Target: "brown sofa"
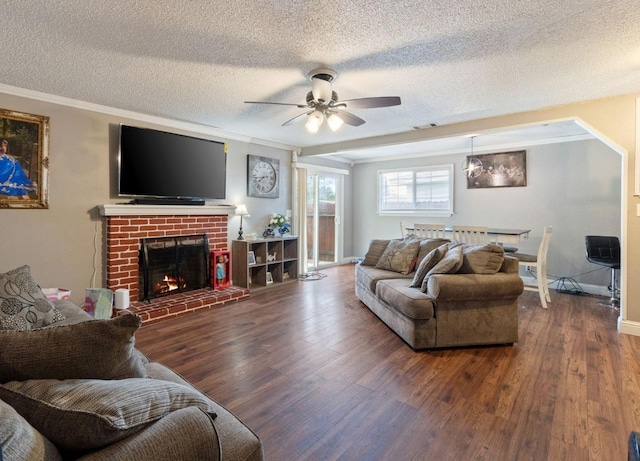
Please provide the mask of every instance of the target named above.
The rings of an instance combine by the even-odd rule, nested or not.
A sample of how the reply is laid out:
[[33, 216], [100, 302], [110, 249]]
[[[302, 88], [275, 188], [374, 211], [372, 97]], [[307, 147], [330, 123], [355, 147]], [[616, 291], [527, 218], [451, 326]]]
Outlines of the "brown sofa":
[[140, 325], [140, 317], [130, 314], [107, 320], [93, 320], [81, 309], [69, 301], [55, 301], [54, 306], [65, 318], [46, 327], [23, 331], [0, 331], [0, 457], [3, 461], [76, 459], [83, 460], [227, 460], [258, 461], [263, 459], [263, 448], [260, 439], [229, 411], [198, 391], [176, 373], [161, 364], [151, 362], [134, 347], [134, 333]]
[[423, 349], [502, 344], [511, 344], [518, 341], [518, 297], [523, 291], [523, 283], [518, 274], [518, 260], [506, 255], [499, 245], [468, 245], [440, 240], [397, 239], [372, 241], [364, 260], [356, 265], [355, 290], [357, 297], [390, 328], [414, 349]]

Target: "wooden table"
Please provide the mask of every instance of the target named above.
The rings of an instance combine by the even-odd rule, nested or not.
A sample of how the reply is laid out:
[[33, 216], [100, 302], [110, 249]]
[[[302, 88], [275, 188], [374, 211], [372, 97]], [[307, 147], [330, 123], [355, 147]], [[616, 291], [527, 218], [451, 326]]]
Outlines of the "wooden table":
[[516, 243], [520, 242], [529, 238], [530, 230], [520, 229], [489, 228], [488, 227], [488, 232], [489, 240], [492, 241], [494, 240], [498, 242], [505, 243]]
[[[509, 243], [517, 243], [529, 238], [530, 230], [526, 229], [491, 228], [488, 228], [488, 236], [490, 242]], [[447, 238], [452, 239], [452, 227], [446, 227], [445, 230]], [[406, 227], [407, 231], [414, 231], [413, 227]]]

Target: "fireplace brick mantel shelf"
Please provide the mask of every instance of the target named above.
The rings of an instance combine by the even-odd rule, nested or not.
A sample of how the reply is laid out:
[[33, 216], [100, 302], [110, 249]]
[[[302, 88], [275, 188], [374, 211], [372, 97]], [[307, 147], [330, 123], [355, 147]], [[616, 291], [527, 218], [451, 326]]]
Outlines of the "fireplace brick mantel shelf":
[[140, 240], [144, 238], [179, 236], [206, 233], [210, 251], [227, 250], [228, 216], [234, 212], [235, 206], [170, 206], [156, 205], [150, 206], [113, 204], [98, 206], [100, 214], [107, 217], [106, 240], [106, 265], [107, 287], [112, 290], [124, 288], [129, 290], [131, 303], [128, 310], [140, 315], [144, 323], [150, 323], [225, 304], [249, 297], [249, 290], [231, 285], [220, 290], [207, 288], [169, 295], [147, 301], [140, 301], [139, 274], [139, 260]]

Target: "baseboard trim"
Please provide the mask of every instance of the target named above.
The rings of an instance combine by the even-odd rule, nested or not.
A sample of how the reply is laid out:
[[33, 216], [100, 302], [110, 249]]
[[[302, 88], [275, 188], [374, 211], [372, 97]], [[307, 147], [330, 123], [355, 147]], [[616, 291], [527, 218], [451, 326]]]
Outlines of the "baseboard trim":
[[627, 334], [635, 336], [640, 336], [640, 322], [625, 320], [618, 318], [618, 330], [620, 333]]
[[[585, 293], [598, 296], [611, 297], [607, 287], [598, 285], [586, 284], [578, 284]], [[531, 276], [524, 276], [520, 275], [526, 285], [534, 285], [537, 283], [537, 279]], [[547, 284], [548, 284], [551, 290], [557, 289], [557, 280], [555, 279], [553, 280], [547, 280]]]

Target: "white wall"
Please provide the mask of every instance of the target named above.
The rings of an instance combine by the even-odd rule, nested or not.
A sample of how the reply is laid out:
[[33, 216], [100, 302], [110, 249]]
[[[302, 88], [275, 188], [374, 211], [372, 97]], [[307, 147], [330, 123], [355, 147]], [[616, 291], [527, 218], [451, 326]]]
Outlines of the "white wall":
[[549, 250], [548, 270], [550, 279], [561, 277], [573, 277], [580, 283], [607, 286], [609, 282], [609, 271], [585, 261], [584, 235], [621, 235], [621, 157], [598, 140], [583, 141], [527, 147], [527, 186], [514, 188], [467, 189], [464, 173], [460, 168], [467, 154], [435, 156], [413, 159], [357, 164], [353, 169], [354, 208], [353, 225], [355, 255], [363, 256], [372, 238], [398, 238], [400, 234], [398, 222], [406, 217], [381, 217], [376, 213], [377, 170], [421, 165], [455, 163], [455, 214], [449, 218], [423, 218], [418, 221], [452, 224], [485, 225], [489, 227], [531, 229], [530, 239], [517, 245], [521, 252], [536, 254], [544, 226], [551, 225], [555, 228]]

